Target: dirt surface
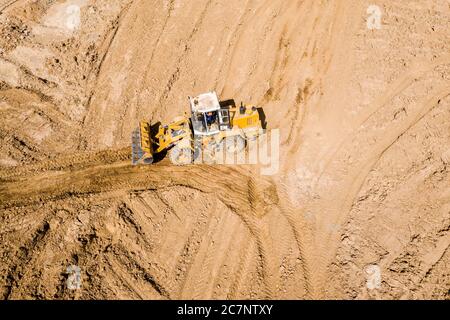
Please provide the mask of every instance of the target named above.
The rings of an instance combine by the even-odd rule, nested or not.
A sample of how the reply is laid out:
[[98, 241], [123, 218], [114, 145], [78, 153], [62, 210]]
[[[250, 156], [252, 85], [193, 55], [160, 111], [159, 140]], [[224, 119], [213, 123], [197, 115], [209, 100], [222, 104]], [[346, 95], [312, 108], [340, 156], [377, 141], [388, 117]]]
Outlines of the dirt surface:
[[[0, 297], [4, 299], [248, 299], [450, 299], [450, 2], [446, 0], [379, 1], [188, 0], [0, 0]], [[148, 118], [166, 123], [188, 111], [187, 96], [215, 89], [221, 98], [248, 101], [264, 108], [269, 130], [280, 129], [280, 171], [266, 177], [253, 165], [208, 165], [174, 166], [166, 159], [152, 166], [134, 167], [130, 164], [130, 134], [140, 120]], [[373, 29], [367, 26], [371, 4], [381, 9], [381, 27]], [[79, 289], [68, 288], [69, 266], [80, 268], [81, 284]]]

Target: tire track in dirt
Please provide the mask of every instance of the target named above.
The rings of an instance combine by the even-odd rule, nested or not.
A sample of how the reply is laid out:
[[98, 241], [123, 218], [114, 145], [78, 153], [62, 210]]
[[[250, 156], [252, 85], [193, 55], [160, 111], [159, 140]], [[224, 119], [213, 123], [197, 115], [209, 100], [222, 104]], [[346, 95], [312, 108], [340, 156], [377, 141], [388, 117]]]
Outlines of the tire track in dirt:
[[[107, 246], [108, 250], [102, 250], [101, 255], [108, 260], [114, 259], [117, 273], [123, 278], [127, 279], [127, 283], [132, 283], [140, 280], [135, 286], [144, 287], [151, 286], [156, 293], [163, 298], [169, 299], [173, 296], [174, 284], [167, 275], [168, 266], [157, 260], [153, 253], [153, 249], [155, 245], [155, 237], [148, 232], [154, 230], [145, 220], [139, 219], [143, 215], [138, 210], [125, 206], [125, 202], [129, 202], [128, 197], [123, 195], [109, 200], [115, 202], [104, 214], [105, 223], [115, 225], [114, 229], [120, 231], [120, 237]], [[132, 265], [133, 274], [128, 273]], [[139, 289], [135, 291], [139, 294]], [[116, 238], [117, 234], [113, 236]]]
[[[133, 270], [138, 270], [142, 275], [143, 280], [148, 284], [162, 297], [166, 299], [171, 299], [174, 295], [176, 287], [171, 279], [167, 274], [167, 267], [159, 261], [157, 262], [153, 257], [149, 249], [135, 244], [131, 239], [125, 237], [123, 238], [128, 241], [122, 241], [118, 249], [118, 253], [114, 252], [116, 256], [126, 255], [131, 261], [134, 266]], [[130, 263], [120, 263], [125, 268], [130, 269]], [[139, 239], [145, 238], [140, 233], [136, 233]], [[135, 255], [138, 251], [141, 255]], [[129, 274], [128, 277], [132, 277]]]
[[[239, 37], [237, 35], [235, 39], [236, 42], [229, 56], [229, 60], [228, 67], [223, 76], [223, 84], [219, 91], [221, 96], [225, 95], [230, 96], [238, 96], [238, 93], [241, 88], [232, 91], [230, 87], [233, 82], [233, 77], [232, 72], [235, 67], [234, 64], [241, 65], [241, 57], [237, 54], [243, 50], [249, 50], [246, 40], [248, 36], [245, 32], [249, 30], [254, 30], [257, 22], [262, 21], [259, 16], [263, 16], [261, 12], [273, 7], [277, 5], [277, 3], [273, 1], [265, 1], [258, 6], [255, 11], [242, 25], [242, 31]], [[268, 29], [273, 25], [275, 17], [273, 16], [269, 21], [264, 23], [266, 26], [263, 33], [259, 38], [258, 43], [262, 44], [267, 38]], [[255, 67], [257, 63], [256, 61], [261, 54], [261, 44], [256, 47], [257, 52], [253, 55], [252, 54], [253, 63], [247, 62]], [[252, 38], [255, 36], [252, 32]], [[250, 77], [250, 74], [246, 76]]]
[[[404, 248], [403, 247], [391, 253], [389, 257], [383, 261], [380, 265], [382, 268], [387, 269], [395, 260], [399, 259], [404, 252]], [[446, 207], [450, 208], [450, 191], [440, 199], [439, 200], [439, 205], [436, 205], [437, 208], [441, 207], [444, 208]], [[450, 230], [446, 230], [445, 225], [442, 229], [437, 232], [438, 233], [442, 233], [444, 234], [443, 238], [445, 239], [445, 233], [449, 231]], [[411, 238], [407, 245], [413, 245], [415, 238]], [[431, 168], [433, 171], [438, 169], [440, 167], [436, 165]], [[445, 250], [438, 246], [435, 250], [438, 251], [440, 250], [445, 251], [446, 249]], [[414, 222], [420, 222], [420, 218], [416, 218]], [[447, 180], [450, 180], [448, 176]], [[419, 225], [419, 223], [418, 223], [414, 225]]]
[[[308, 104], [310, 98], [318, 94], [322, 94], [323, 88], [322, 82], [326, 79], [331, 64], [337, 56], [346, 54], [343, 50], [352, 38], [353, 34], [352, 30], [355, 23], [354, 17], [358, 16], [361, 5], [356, 5], [351, 1], [339, 1], [325, 5], [321, 2], [320, 7], [313, 7], [316, 13], [314, 21], [311, 25], [311, 29], [307, 30], [306, 43], [299, 52], [302, 52], [299, 64], [308, 57], [310, 58], [309, 62], [314, 71], [313, 74], [306, 78], [303, 82], [303, 86], [297, 90], [297, 94], [293, 106], [288, 110], [294, 110], [294, 115], [292, 124], [289, 128], [287, 139], [281, 143], [288, 145], [288, 154], [294, 156], [301, 146], [303, 122], [306, 117], [310, 114], [311, 108]], [[292, 169], [289, 165], [283, 170], [286, 172]]]
[[[156, 51], [157, 50], [160, 43], [163, 35], [167, 27], [169, 21], [175, 8], [174, 6], [175, 0], [170, 0], [167, 6], [168, 7], [168, 11], [165, 18], [158, 36], [157, 37], [149, 58], [145, 64], [145, 66], [142, 78], [143, 79], [145, 80], [148, 76], [148, 73], [150, 69], [150, 65], [152, 64]], [[140, 91], [141, 93], [145, 85], [144, 81], [141, 84], [139, 92]], [[138, 105], [141, 105], [142, 103], [141, 99], [139, 97], [138, 101]], [[142, 2], [145, 3], [145, 1]]]
[[[206, 223], [205, 224], [201, 224], [197, 222], [194, 224], [196, 225], [190, 234], [188, 239], [185, 243], [183, 249], [179, 255], [178, 261], [176, 269], [179, 270], [184, 271], [181, 277], [183, 277], [180, 283], [178, 292], [177, 296], [181, 299], [190, 297], [196, 288], [195, 285], [193, 288], [195, 278], [198, 274], [196, 269], [194, 269], [194, 265], [198, 256], [198, 253], [202, 245], [205, 240], [205, 236], [210, 228], [212, 222], [213, 216], [210, 215]], [[192, 258], [193, 262], [186, 262]]]
[[[205, 234], [210, 227], [212, 220], [212, 216], [206, 214], [206, 208], [211, 206], [215, 207], [213, 200], [212, 205], [210, 198], [203, 195], [200, 191], [183, 187], [177, 191], [166, 189], [161, 197], [167, 208], [166, 213], [171, 216], [176, 223], [171, 223], [167, 220], [165, 226], [161, 227], [161, 230], [164, 234], [158, 238], [161, 240], [156, 251], [159, 259], [165, 260], [169, 259], [173, 261], [167, 272], [171, 274], [175, 281], [173, 297], [180, 298], [186, 295], [186, 298], [192, 298], [192, 294], [195, 288], [188, 287], [191, 283], [191, 275], [198, 276], [198, 270], [194, 270], [194, 263]], [[192, 190], [194, 197], [186, 198], [184, 202], [176, 205], [170, 205], [170, 203], [174, 204], [174, 198], [178, 198], [182, 194], [182, 190]], [[173, 229], [179, 230], [171, 237], [167, 236], [168, 230]], [[181, 229], [176, 225], [182, 225]]]
[[[137, 295], [142, 300], [159, 298], [166, 299], [170, 299], [170, 295], [162, 285], [155, 278], [150, 272], [135, 259], [129, 256], [128, 248], [122, 247], [121, 250], [124, 251], [124, 254], [114, 256], [110, 254], [105, 256], [106, 260], [109, 264], [111, 269], [121, 281], [127, 285], [133, 293]], [[134, 272], [130, 274], [130, 266]]]
[[234, 278], [230, 287], [229, 291], [227, 295], [227, 299], [238, 299], [239, 290], [241, 289], [244, 280], [244, 276], [251, 273], [251, 270], [249, 272], [252, 255], [257, 249], [255, 240], [250, 235], [246, 235], [247, 240], [244, 240], [244, 243], [248, 243], [248, 247], [244, 246], [241, 247], [239, 255], [240, 259], [237, 269], [234, 273]]
[[[256, 42], [256, 52], [253, 56], [253, 60], [249, 63], [250, 67], [248, 71], [247, 77], [250, 78], [253, 76], [257, 68], [260, 64], [259, 61], [263, 56], [263, 47], [265, 43], [269, 40], [269, 36], [273, 30], [276, 23], [276, 19], [283, 11], [283, 6], [286, 2], [280, 2], [270, 1], [265, 3], [265, 5], [260, 8], [265, 10], [266, 12], [269, 8], [273, 9], [270, 11], [272, 12], [269, 18], [264, 20], [265, 21], [263, 30], [261, 34]], [[242, 90], [246, 83], [242, 83], [233, 93], [234, 95], [239, 96]], [[259, 16], [255, 14], [253, 17], [256, 22], [260, 20]], [[273, 3], [276, 5], [272, 7]], [[249, 20], [249, 25], [251, 22]]]
[[148, 295], [148, 294], [137, 287], [135, 279], [130, 279], [128, 272], [122, 268], [120, 263], [116, 261], [116, 259], [115, 258], [111, 256], [107, 256], [106, 259], [107, 263], [108, 263], [111, 270], [120, 281], [121, 283], [125, 284], [135, 297], [132, 297], [135, 299], [136, 295], [139, 299], [144, 300], [149, 299], [153, 296]]
[[[230, 40], [229, 40], [221, 63], [218, 69], [217, 75], [215, 78], [213, 87], [218, 89], [220, 79], [227, 79], [227, 77], [223, 75], [224, 70], [225, 66], [229, 65], [234, 53], [235, 47], [235, 42], [239, 40], [239, 36], [244, 30], [244, 23], [247, 19], [246, 18], [249, 14], [251, 6], [252, 0], [247, 0], [245, 7], [242, 14], [239, 17], [233, 30], [230, 34]], [[219, 96], [223, 96], [223, 86], [222, 89], [218, 90]]]
[[271, 299], [273, 296], [273, 288], [275, 288], [274, 270], [275, 268], [273, 258], [272, 260], [270, 252], [272, 252], [271, 240], [266, 226], [258, 220], [251, 216], [247, 216], [236, 211], [235, 212], [241, 219], [247, 227], [250, 233], [255, 239], [257, 246], [258, 253], [261, 259], [261, 263], [262, 273], [264, 285], [264, 299]]
[[14, 0], [7, 2], [6, 0], [5, 2], [0, 8], [0, 15], [6, 13], [7, 13], [8, 9], [13, 9], [10, 7], [12, 7], [18, 3], [23, 2], [23, 0]]
[[312, 245], [313, 242], [308, 237], [310, 231], [305, 223], [301, 222], [301, 218], [303, 215], [303, 210], [299, 211], [291, 205], [285, 184], [280, 184], [277, 190], [279, 192], [280, 206], [281, 213], [287, 221], [293, 233], [299, 253], [302, 273], [304, 280], [304, 289], [306, 294], [306, 298], [311, 299], [315, 298], [316, 293], [315, 292], [316, 287], [312, 276], [311, 267], [312, 260], [314, 256], [313, 252], [316, 250]]
[[[94, 83], [90, 92], [86, 105], [87, 110], [89, 110], [91, 105], [91, 101], [96, 89], [98, 85], [98, 81], [100, 73], [102, 72], [102, 68], [105, 61], [110, 53], [111, 48], [113, 44], [116, 39], [117, 34], [122, 23], [125, 19], [130, 9], [136, 1], [134, 0], [130, 0], [131, 2], [120, 12], [116, 21], [116, 25], [105, 38], [102, 45], [100, 47], [99, 52], [103, 52], [102, 57], [97, 67], [90, 70], [88, 75], [88, 79], [87, 83], [93, 82]], [[83, 126], [86, 119], [86, 113], [81, 122]], [[96, 74], [92, 75], [93, 71]]]
[[134, 204], [134, 203], [125, 198], [118, 202], [116, 211], [120, 217], [126, 224], [130, 226], [138, 237], [143, 239], [144, 245], [142, 246], [149, 248], [153, 245], [152, 240], [149, 236], [148, 232], [152, 229], [150, 224], [146, 222], [146, 220]]
[[[256, 241], [258, 253], [261, 258], [264, 287], [264, 296], [269, 298], [273, 295], [274, 281], [272, 269], [274, 270], [273, 262], [270, 258], [271, 246], [271, 240], [264, 224], [255, 217], [252, 207], [253, 206], [246, 201], [247, 188], [242, 188], [242, 190], [236, 188], [232, 191], [227, 188], [225, 189], [216, 188], [216, 194], [224, 194], [220, 199], [231, 211], [235, 216], [236, 214], [248, 229], [251, 235]], [[203, 172], [199, 176], [207, 181], [211, 181], [211, 175], [209, 174], [203, 178]], [[247, 180], [247, 174], [239, 178]], [[191, 177], [191, 183], [195, 181], [195, 175]], [[237, 177], [231, 178], [236, 182]], [[210, 172], [211, 168], [210, 168], [204, 172]]]
[[[314, 298], [319, 294], [316, 292], [317, 286], [317, 281], [310, 270], [310, 264], [317, 258], [313, 247], [313, 242], [310, 236], [311, 232], [305, 223], [302, 219], [302, 212], [300, 212], [287, 203], [288, 200], [287, 193], [282, 186], [278, 188], [279, 196], [282, 200], [280, 206], [282, 214], [286, 219], [293, 233], [300, 255], [300, 267], [304, 281], [304, 289], [307, 298]], [[315, 91], [314, 87], [320, 85], [321, 79], [327, 71], [328, 67], [332, 60], [332, 56], [328, 56], [328, 63], [324, 65], [322, 61], [316, 61], [316, 74], [313, 80], [308, 80], [302, 90], [297, 93], [295, 111], [295, 122], [289, 127], [288, 143], [300, 145], [293, 136], [294, 131], [297, 137], [299, 129], [298, 124], [302, 122], [303, 116], [299, 115], [305, 111], [300, 112], [309, 96], [311, 91]], [[320, 33], [319, 30], [327, 30], [329, 27], [326, 20], [321, 21], [322, 14], [319, 14], [314, 23], [310, 24], [311, 28], [306, 31], [307, 35], [304, 39], [311, 39], [312, 34]], [[334, 22], [331, 28], [338, 29], [345, 20], [344, 9], [342, 5], [332, 5], [325, 10], [330, 11], [330, 15], [340, 16], [340, 23]], [[277, 73], [283, 74], [286, 66], [286, 56], [282, 59], [279, 53], [270, 77], [272, 82]], [[315, 54], [317, 42], [312, 48], [309, 41], [301, 45], [300, 53], [305, 52], [299, 57], [302, 62], [304, 54], [311, 55]], [[331, 51], [330, 47], [336, 46], [339, 41], [330, 36], [326, 40], [322, 50]], [[273, 83], [271, 86], [272, 90], [277, 90], [271, 92], [270, 97], [275, 96], [274, 92], [280, 92], [282, 88], [282, 84], [278, 82], [275, 89]], [[321, 12], [326, 9], [321, 4], [314, 7], [317, 13]], [[289, 153], [295, 153], [296, 149], [290, 148]], [[279, 44], [283, 44], [283, 39], [283, 34]], [[284, 30], [284, 35], [289, 31]], [[279, 79], [281, 82], [281, 75]]]
[[39, 223], [44, 220], [46, 215], [44, 213], [40, 212], [31, 215], [29, 214], [16, 213], [15, 215], [9, 214], [11, 213], [7, 211], [5, 211], [0, 214], [0, 222], [1, 220], [0, 229], [0, 236], [7, 233], [14, 232], [20, 232], [25, 229], [25, 231], [36, 228]]
[[[351, 185], [350, 191], [341, 199], [335, 199], [330, 202], [339, 208], [330, 210], [340, 211], [339, 218], [330, 222], [332, 220], [327, 213], [327, 221], [322, 222], [323, 226], [335, 225], [339, 228], [345, 222], [345, 218], [350, 211], [353, 203], [368, 174], [382, 156], [397, 140], [402, 135], [407, 131], [419, 120], [425, 115], [422, 115], [412, 122], [400, 132], [397, 130], [390, 142], [385, 142], [384, 150], [372, 151], [367, 153], [375, 152], [377, 156], [373, 159], [368, 159], [367, 167], [361, 166], [354, 171], [358, 172]], [[361, 124], [360, 128], [366, 127], [366, 123], [385, 107], [396, 97], [404, 91], [411, 85], [418, 81], [419, 78], [425, 76], [427, 72], [433, 71], [438, 66], [449, 62], [448, 57], [445, 56], [432, 63], [423, 65], [419, 68], [414, 68], [408, 72], [406, 76], [402, 77], [396, 81], [395, 85], [391, 86], [387, 94], [382, 95], [376, 102], [371, 109], [370, 113]], [[323, 247], [328, 249], [320, 249], [320, 257], [317, 263], [323, 266], [329, 263], [332, 255], [336, 246], [335, 243], [338, 243], [338, 235], [336, 230], [324, 232], [320, 227], [315, 229], [314, 233], [317, 241], [324, 243]], [[332, 169], [331, 166], [337, 155], [343, 146], [350, 145], [358, 145], [353, 142], [358, 131], [352, 135], [349, 134], [332, 156], [317, 180], [314, 187], [317, 187], [321, 177], [329, 170], [339, 171], [339, 169]], [[318, 281], [322, 283], [318, 286], [323, 288], [325, 280], [325, 276], [324, 272], [319, 272], [320, 277]], [[428, 104], [426, 104], [425, 110], [429, 111]], [[314, 269], [319, 270], [316, 263]], [[331, 243], [333, 250], [328, 248]], [[408, 120], [412, 117], [408, 115]]]
[[[398, 95], [402, 93], [407, 88], [427, 73], [431, 71], [438, 66], [446, 63], [450, 60], [450, 56], [446, 55], [432, 62], [425, 63], [421, 60], [416, 62], [410, 70], [403, 76], [399, 78], [391, 85], [389, 87], [388, 91], [375, 100], [367, 114], [357, 127], [358, 129], [365, 124], [373, 115], [384, 107]], [[336, 155], [344, 146], [350, 144], [356, 132], [353, 132], [348, 134], [328, 156], [324, 156], [327, 158], [325, 166], [318, 176], [315, 185], [315, 188], [323, 177], [325, 171], [328, 169]]]
[[306, 237], [304, 228], [300, 239], [293, 229], [301, 229], [296, 220], [286, 218], [284, 201], [289, 204], [289, 199], [280, 199], [284, 202], [268, 215], [265, 217], [266, 223], [269, 227], [273, 245], [273, 250], [272, 258], [277, 262], [276, 291], [275, 299], [285, 299], [287, 293], [289, 297], [295, 297], [295, 299], [310, 299], [312, 295], [312, 290], [310, 290], [310, 275], [307, 268], [307, 262], [305, 259], [304, 245]]
[[0, 180], [7, 180], [30, 175], [33, 175], [47, 171], [65, 171], [76, 170], [97, 165], [102, 165], [110, 164], [131, 159], [131, 152], [129, 148], [124, 148], [117, 150], [108, 150], [96, 152], [81, 152], [73, 154], [63, 155], [58, 156], [50, 160], [46, 160], [24, 165], [0, 169]]
[[[360, 157], [364, 159], [367, 158], [363, 163], [354, 169], [354, 173], [352, 180], [349, 184], [348, 192], [340, 199], [338, 195], [332, 202], [335, 209], [329, 208], [336, 213], [331, 217], [327, 212], [327, 217], [328, 223], [335, 223], [338, 227], [344, 223], [349, 212], [368, 174], [388, 149], [406, 132], [428, 113], [442, 99], [449, 95], [449, 85], [447, 84], [442, 87], [431, 94], [431, 99], [428, 97], [420, 103], [423, 107], [413, 113], [409, 114], [403, 122], [392, 129], [388, 133], [382, 140], [378, 142], [367, 151], [368, 157]], [[336, 249], [339, 235], [336, 229], [330, 233], [324, 233], [322, 227], [315, 230], [316, 239], [321, 239], [322, 244], [319, 259], [315, 264], [315, 270], [322, 270], [316, 274], [320, 275], [319, 282], [320, 280], [319, 289], [324, 287], [326, 273], [323, 269], [328, 265]]]
[[[193, 265], [197, 262], [201, 264], [201, 266], [193, 269], [194, 272], [198, 273], [194, 280], [192, 299], [212, 299], [214, 281], [217, 277], [217, 270], [216, 266], [221, 266], [234, 235], [236, 233], [237, 227], [240, 221], [235, 216], [230, 213], [223, 215], [216, 220], [215, 225], [211, 230], [209, 227], [202, 242], [204, 248], [201, 247], [195, 258]], [[224, 240], [225, 233], [229, 235], [225, 241]], [[229, 222], [230, 219], [234, 219], [234, 221]]]
[[[299, 57], [296, 63], [295, 69], [299, 68], [305, 56], [307, 47], [308, 40], [311, 36], [316, 27], [316, 23], [304, 23], [309, 19], [313, 20], [321, 17], [318, 13], [319, 11], [318, 6], [315, 6], [313, 2], [302, 2], [286, 9], [282, 14], [287, 14], [291, 11], [298, 10], [299, 16], [287, 18], [282, 29], [279, 37], [277, 37], [278, 43], [275, 60], [272, 69], [268, 78], [269, 89], [265, 93], [261, 100], [257, 103], [263, 105], [273, 100], [280, 101], [280, 93], [284, 87], [283, 83], [289, 83], [283, 78], [289, 77], [288, 68], [288, 64], [292, 58], [290, 53], [295, 51], [295, 56]], [[294, 45], [295, 34], [300, 31], [305, 35], [300, 38], [305, 40], [300, 42], [298, 48]], [[302, 10], [304, 4], [310, 5]], [[293, 125], [289, 128], [292, 132]], [[297, 114], [297, 110], [293, 113]], [[288, 79], [291, 81], [294, 79]]]
[[[9, 292], [6, 299], [38, 298], [43, 294], [38, 286], [34, 291], [26, 292], [25, 296], [22, 295], [21, 288], [32, 285], [36, 280], [36, 278], [47, 279], [47, 275], [51, 276], [52, 282], [65, 281], [60, 277], [64, 273], [65, 267], [58, 267], [58, 264], [62, 264], [75, 261], [79, 258], [76, 252], [78, 246], [71, 243], [65, 247], [63, 252], [58, 254], [48, 254], [48, 252], [53, 250], [55, 243], [60, 243], [62, 235], [64, 233], [64, 239], [70, 238], [72, 230], [76, 225], [75, 220], [79, 217], [68, 210], [63, 209], [46, 214], [44, 218], [36, 229], [32, 231], [31, 239], [20, 246], [20, 254], [14, 258], [16, 261], [8, 272], [8, 277], [11, 281], [9, 284]], [[60, 221], [61, 216], [56, 213], [64, 211], [65, 221]], [[66, 292], [58, 290], [59, 294], [66, 295]], [[35, 268], [28, 268], [31, 264]]]
[[217, 269], [217, 273], [212, 282], [212, 292], [211, 299], [223, 299], [227, 298], [232, 290], [233, 278], [241, 266], [242, 252], [238, 250], [239, 244], [244, 243], [244, 247], [248, 248], [247, 244], [249, 243], [250, 239], [249, 234], [246, 228], [238, 218], [238, 225], [234, 230], [229, 244]]
[[13, 259], [12, 263], [9, 263], [12, 265], [8, 271], [6, 277], [7, 281], [6, 285], [7, 289], [4, 299], [7, 300], [14, 296], [15, 289], [19, 287], [21, 282], [26, 274], [26, 270], [24, 270], [24, 265], [27, 265], [35, 259], [35, 253], [41, 251], [42, 246], [45, 246], [45, 242], [49, 232], [50, 227], [47, 222], [43, 222], [33, 233], [30, 240], [29, 240], [23, 245], [21, 250]]
[[[164, 213], [164, 217], [152, 222], [153, 226], [148, 225], [149, 233], [151, 237], [151, 245], [148, 251], [155, 260], [163, 262], [169, 259], [170, 263], [166, 263], [164, 267], [165, 279], [174, 279], [174, 281], [170, 280], [166, 287], [171, 297], [179, 297], [179, 278], [184, 276], [177, 273], [185, 267], [185, 262], [190, 258], [185, 255], [186, 251], [190, 254], [195, 250], [195, 234], [204, 229], [202, 225], [203, 215], [190, 222], [188, 209], [184, 206], [171, 207], [162, 200], [157, 203], [152, 201], [155, 205], [155, 209]], [[177, 224], [183, 224], [183, 230], [179, 230], [180, 234], [175, 238], [166, 236], [171, 229], [178, 229]], [[142, 231], [146, 230], [145, 223], [141, 223]], [[170, 253], [165, 250], [171, 248], [173, 252]], [[175, 247], [173, 241], [179, 241]], [[172, 192], [175, 190], [168, 190], [167, 192]], [[140, 235], [145, 237], [144, 232]], [[158, 226], [156, 231], [154, 226]], [[186, 246], [189, 248], [185, 251]], [[178, 216], [181, 216], [181, 221]]]
[[[173, 168], [169, 166], [157, 165], [146, 168], [132, 167], [127, 163], [121, 162], [89, 166], [89, 159], [93, 159], [88, 155], [78, 163], [69, 157], [63, 157], [62, 162], [55, 161], [42, 165], [34, 165], [15, 172], [3, 173], [3, 178], [6, 182], [0, 190], [0, 198], [9, 200], [1, 202], [3, 207], [28, 205], [45, 200], [54, 200], [69, 197], [103, 193], [107, 191], [120, 190], [140, 190], [155, 189], [179, 185], [197, 188], [203, 192], [210, 192], [211, 188], [205, 181], [211, 181], [214, 171], [221, 177], [216, 180], [222, 182], [217, 185], [221, 200], [243, 220], [255, 238], [262, 261], [262, 271], [264, 276], [265, 290], [265, 296], [272, 297], [274, 262], [270, 259], [271, 241], [265, 228], [255, 217], [265, 214], [254, 211], [261, 210], [261, 205], [255, 205], [255, 200], [250, 203], [246, 201], [248, 190], [248, 181], [246, 175], [242, 176], [241, 172], [234, 169], [217, 167], [198, 167], [194, 166]], [[229, 190], [230, 181], [234, 182], [244, 179], [246, 187]], [[36, 198], [28, 192], [30, 185], [34, 188], [40, 186], [37, 191]], [[104, 152], [92, 158], [101, 163]], [[17, 192], [23, 195], [18, 202], [14, 195]], [[134, 225], [140, 224], [136, 231], [146, 227], [134, 220]], [[58, 168], [57, 171], [47, 170], [49, 167]], [[131, 179], [126, 173], [134, 172]], [[172, 172], [168, 180], [166, 172]], [[177, 173], [172, 171], [178, 171], [181, 175], [176, 179]], [[18, 182], [21, 186], [13, 187]], [[254, 184], [260, 182], [254, 180]], [[24, 181], [22, 177], [27, 177]]]
[[[178, 81], [180, 73], [181, 68], [180, 66], [184, 58], [188, 56], [191, 50], [191, 44], [195, 36], [203, 23], [205, 17], [212, 4], [212, 0], [208, 0], [203, 7], [203, 9], [200, 14], [194, 25], [192, 30], [189, 35], [185, 43], [183, 52], [178, 56], [174, 65], [175, 71], [171, 75], [158, 99], [158, 104], [160, 108], [157, 110], [160, 112], [165, 112], [167, 107], [163, 102], [166, 100], [174, 84]], [[150, 117], [153, 118], [153, 113]]]
[[[107, 54], [103, 55], [102, 67], [98, 69], [98, 73], [95, 79], [95, 85], [91, 88], [92, 95], [89, 101], [90, 106], [83, 120], [85, 132], [83, 136], [87, 149], [101, 149], [105, 147], [110, 147], [116, 136], [126, 121], [124, 117], [129, 111], [130, 105], [129, 101], [130, 97], [129, 93], [132, 87], [133, 92], [141, 92], [145, 84], [144, 77], [147, 73], [151, 62], [164, 33], [164, 28], [155, 39], [151, 37], [156, 29], [147, 29], [149, 17], [155, 19], [154, 14], [158, 4], [163, 5], [156, 1], [147, 1], [135, 0], [128, 4], [127, 8], [123, 10], [113, 34], [113, 38], [107, 46]], [[161, 26], [165, 28], [174, 8], [173, 9], [173, 0], [169, 3], [167, 16]], [[140, 111], [135, 108], [141, 105], [140, 95], [136, 95], [137, 103], [133, 103], [133, 112]], [[105, 114], [107, 106], [109, 115], [115, 114], [114, 119], [110, 119]], [[98, 121], [103, 123], [100, 129], [96, 128]], [[145, 54], [146, 49], [151, 50], [149, 55]], [[134, 62], [132, 66], [126, 65], [130, 62]], [[158, 20], [152, 22], [157, 25]], [[101, 139], [95, 138], [100, 135]], [[115, 94], [120, 95], [115, 98]]]
[[[205, 223], [201, 223], [204, 218], [202, 214], [192, 223], [193, 227], [188, 238], [179, 237], [180, 242], [185, 244], [182, 250], [175, 255], [174, 259], [178, 260], [174, 269], [176, 271], [181, 271], [180, 275], [176, 276], [179, 290], [178, 297], [191, 299], [194, 298], [210, 298], [213, 294], [214, 287], [211, 287], [217, 278], [217, 273], [224, 261], [229, 243], [221, 241], [224, 236], [231, 241], [234, 237], [229, 235], [230, 232], [236, 232], [236, 223], [240, 224], [240, 220], [233, 214], [223, 209], [218, 209], [216, 205], [225, 206], [220, 201], [216, 200], [214, 206], [207, 206], [211, 212], [215, 212], [218, 210], [224, 215], [210, 215]], [[182, 215], [180, 216], [185, 216], [179, 207], [173, 209]], [[196, 199], [195, 203], [203, 207], [202, 200]], [[229, 225], [230, 218], [235, 224]], [[198, 211], [192, 208], [190, 210]]]

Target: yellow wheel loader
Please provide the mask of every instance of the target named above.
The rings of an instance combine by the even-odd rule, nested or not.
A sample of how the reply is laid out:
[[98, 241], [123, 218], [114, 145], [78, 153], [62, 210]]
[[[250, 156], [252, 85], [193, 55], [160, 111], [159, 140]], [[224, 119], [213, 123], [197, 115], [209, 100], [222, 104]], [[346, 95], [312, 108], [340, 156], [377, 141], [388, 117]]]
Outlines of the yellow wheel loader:
[[155, 155], [167, 152], [172, 163], [178, 165], [185, 165], [193, 163], [202, 155], [204, 162], [213, 161], [216, 153], [224, 151], [234, 153], [244, 150], [249, 139], [256, 139], [262, 132], [263, 126], [259, 110], [254, 106], [249, 106], [242, 104], [238, 107], [233, 104], [221, 106], [216, 93], [213, 91], [189, 98], [191, 117], [178, 117], [171, 123], [167, 125], [153, 125], [148, 121], [141, 121], [139, 127], [132, 134], [132, 165], [153, 163]]

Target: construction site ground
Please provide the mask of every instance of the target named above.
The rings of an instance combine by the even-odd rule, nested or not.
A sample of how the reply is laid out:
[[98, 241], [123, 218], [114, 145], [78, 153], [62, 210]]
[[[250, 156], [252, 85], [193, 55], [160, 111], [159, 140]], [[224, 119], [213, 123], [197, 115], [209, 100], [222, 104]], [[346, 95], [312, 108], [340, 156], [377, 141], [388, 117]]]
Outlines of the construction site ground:
[[[0, 0], [0, 299], [450, 299], [450, 3], [446, 0], [340, 0], [333, 1], [315, 0], [163, 0]], [[188, 111], [187, 95], [193, 95], [215, 89], [220, 98], [252, 103], [264, 109], [268, 130], [280, 130], [279, 169], [274, 175], [262, 175], [258, 165], [206, 165], [174, 166], [167, 158], [151, 166], [131, 166], [130, 136], [141, 118], [166, 123]], [[68, 267], [74, 265], [81, 269], [81, 287], [75, 291], [67, 287]], [[372, 4], [381, 9], [381, 28], [368, 28]], [[379, 270], [380, 279], [370, 286], [373, 270]]]

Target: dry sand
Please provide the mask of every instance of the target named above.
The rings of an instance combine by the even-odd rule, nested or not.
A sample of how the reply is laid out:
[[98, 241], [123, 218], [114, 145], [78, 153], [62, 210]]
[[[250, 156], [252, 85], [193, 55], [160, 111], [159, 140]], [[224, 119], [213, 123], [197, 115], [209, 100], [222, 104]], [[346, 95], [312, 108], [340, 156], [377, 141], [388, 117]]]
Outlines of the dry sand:
[[[0, 0], [0, 298], [7, 299], [240, 299], [326, 299], [450, 299], [450, 2], [446, 0], [337, 0], [333, 1], [261, 0], [169, 0]], [[280, 129], [280, 171], [273, 176], [262, 176], [255, 166], [172, 166], [167, 159], [148, 167], [130, 166], [130, 133], [141, 119], [148, 118], [165, 123], [189, 110], [186, 97], [215, 89], [221, 98], [254, 103], [264, 108], [269, 129]], [[72, 291], [66, 286], [71, 264], [81, 269], [81, 289]], [[373, 4], [381, 9], [381, 29], [367, 28], [368, 8]]]

